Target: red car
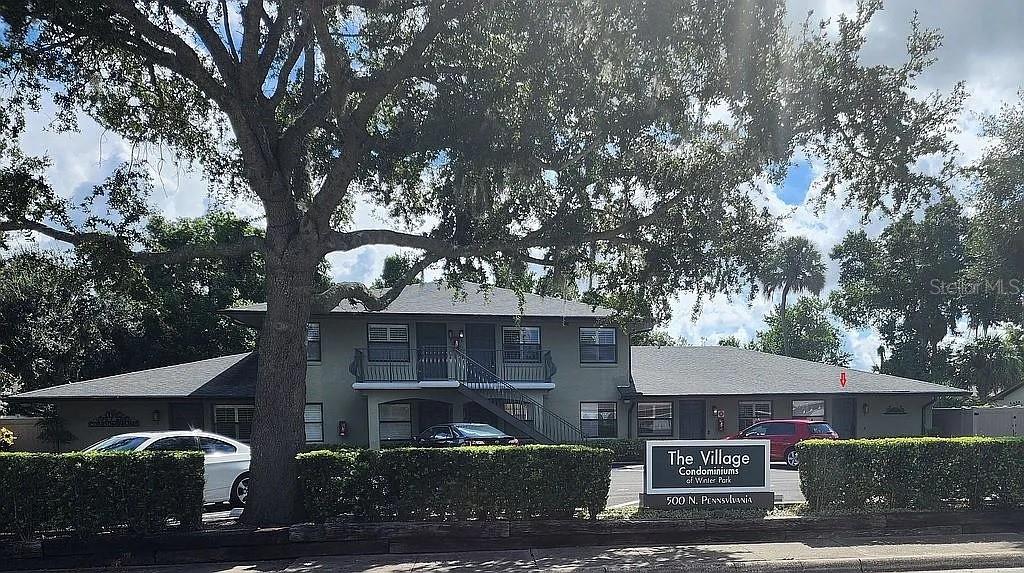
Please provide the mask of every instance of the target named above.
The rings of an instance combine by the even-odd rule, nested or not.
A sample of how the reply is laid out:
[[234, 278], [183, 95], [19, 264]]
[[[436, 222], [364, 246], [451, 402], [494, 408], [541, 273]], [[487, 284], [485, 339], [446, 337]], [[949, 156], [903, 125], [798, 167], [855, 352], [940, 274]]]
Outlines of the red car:
[[808, 439], [838, 439], [839, 435], [827, 422], [801, 419], [789, 420], [766, 420], [752, 425], [738, 434], [726, 437], [726, 439], [767, 439], [771, 442], [770, 447], [770, 453], [771, 461], [783, 461], [791, 468], [798, 468], [799, 461], [795, 446], [798, 442]]

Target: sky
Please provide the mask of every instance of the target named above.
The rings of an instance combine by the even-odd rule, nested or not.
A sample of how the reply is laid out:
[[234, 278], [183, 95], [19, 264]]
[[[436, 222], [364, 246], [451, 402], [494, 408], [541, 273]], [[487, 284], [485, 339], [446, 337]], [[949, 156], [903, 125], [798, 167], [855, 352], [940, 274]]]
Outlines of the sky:
[[[1017, 0], [893, 0], [871, 21], [863, 58], [867, 63], [899, 63], [905, 53], [905, 42], [915, 10], [922, 25], [940, 29], [945, 41], [935, 54], [937, 61], [922, 77], [918, 87], [923, 92], [938, 90], [948, 92], [957, 81], [965, 81], [969, 96], [957, 139], [965, 162], [975, 159], [985, 146], [978, 132], [978, 113], [996, 112], [1003, 103], [1015, 100], [1024, 83], [1024, 37], [1018, 29], [1024, 20], [1024, 2]], [[31, 122], [22, 144], [27, 154], [48, 155], [54, 162], [48, 173], [53, 184], [69, 197], [83, 194], [133, 153], [128, 143], [82, 116], [78, 134], [56, 134], [44, 128], [53, 114], [45, 108]], [[820, 172], [813, 163], [798, 158], [782, 185], [766, 187], [764, 199], [772, 213], [783, 218], [783, 236], [805, 235], [815, 242], [825, 256], [828, 267], [825, 295], [834, 288], [838, 277], [836, 265], [827, 259], [827, 253], [850, 230], [862, 227], [860, 214], [829, 203], [820, 214], [811, 207], [813, 192], [809, 192]], [[747, 341], [765, 327], [763, 317], [777, 301], [720, 296], [704, 302], [699, 316], [693, 317], [694, 295], [682, 292], [673, 303], [673, 318], [663, 329], [691, 344], [713, 344], [723, 337], [733, 335]], [[157, 210], [169, 217], [200, 216], [210, 208], [206, 182], [198, 171], [173, 163], [173, 158], [151, 150], [149, 159], [155, 166], [156, 189], [152, 199]], [[369, 247], [329, 257], [335, 280], [370, 281], [379, 274], [384, 258], [395, 250], [385, 247]], [[797, 26], [811, 9], [816, 19], [854, 12], [854, 0], [790, 0], [789, 18]], [[854, 367], [868, 369], [876, 363], [879, 341], [873, 332], [844, 330]], [[357, 207], [356, 220], [359, 225], [387, 225], [387, 221], [364, 204]], [[244, 216], [259, 216], [259, 207], [237, 200], [231, 207]], [[865, 226], [870, 235], [877, 235], [886, 222], [875, 219]]]

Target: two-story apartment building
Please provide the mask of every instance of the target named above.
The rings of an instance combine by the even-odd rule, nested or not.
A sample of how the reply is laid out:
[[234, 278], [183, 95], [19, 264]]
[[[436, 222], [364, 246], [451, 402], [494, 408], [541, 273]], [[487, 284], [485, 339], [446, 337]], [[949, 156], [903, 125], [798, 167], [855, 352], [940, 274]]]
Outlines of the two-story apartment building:
[[[622, 437], [659, 438], [721, 438], [761, 419], [799, 417], [830, 419], [844, 436], [917, 435], [930, 428], [930, 405], [938, 395], [963, 392], [949, 387], [734, 348], [710, 347], [630, 347], [630, 334], [611, 322], [611, 310], [578, 302], [466, 284], [462, 292], [432, 284], [410, 286], [385, 310], [373, 313], [346, 301], [326, 313], [312, 315], [307, 331], [307, 400], [305, 415], [307, 441], [376, 447], [389, 442], [403, 442], [436, 424], [449, 421], [484, 421], [533, 442], [553, 443]], [[111, 434], [144, 430], [202, 428], [247, 441], [255, 411], [253, 403], [257, 359], [253, 352], [85, 381], [19, 394], [12, 401], [53, 403], [76, 440], [69, 446], [81, 448]], [[230, 318], [259, 329], [266, 309], [263, 304], [224, 310]]]

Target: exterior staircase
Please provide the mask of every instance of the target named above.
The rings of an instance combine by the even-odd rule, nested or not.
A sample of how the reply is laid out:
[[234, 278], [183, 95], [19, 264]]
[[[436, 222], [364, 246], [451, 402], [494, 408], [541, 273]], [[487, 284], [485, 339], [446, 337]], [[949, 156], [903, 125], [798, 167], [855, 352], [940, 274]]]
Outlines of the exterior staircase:
[[[454, 371], [459, 373], [459, 392], [520, 432], [524, 436], [535, 442], [547, 444], [582, 443], [586, 441], [580, 428], [556, 414], [518, 388], [503, 379], [486, 366], [475, 361], [459, 349], [449, 349], [449, 360], [453, 361]], [[543, 357], [547, 379], [554, 374], [555, 368], [548, 352]]]

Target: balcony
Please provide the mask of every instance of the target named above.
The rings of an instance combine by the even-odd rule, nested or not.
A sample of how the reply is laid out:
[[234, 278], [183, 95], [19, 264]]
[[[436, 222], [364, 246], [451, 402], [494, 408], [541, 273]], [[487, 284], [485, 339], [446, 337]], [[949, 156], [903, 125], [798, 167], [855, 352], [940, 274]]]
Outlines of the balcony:
[[460, 383], [472, 386], [493, 383], [495, 378], [513, 384], [535, 383], [550, 384], [556, 370], [549, 351], [538, 346], [526, 346], [514, 349], [492, 350], [464, 350], [440, 346], [406, 347], [390, 346], [355, 349], [353, 360], [349, 368], [357, 383], [404, 383], [408, 384], [433, 383]]

